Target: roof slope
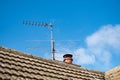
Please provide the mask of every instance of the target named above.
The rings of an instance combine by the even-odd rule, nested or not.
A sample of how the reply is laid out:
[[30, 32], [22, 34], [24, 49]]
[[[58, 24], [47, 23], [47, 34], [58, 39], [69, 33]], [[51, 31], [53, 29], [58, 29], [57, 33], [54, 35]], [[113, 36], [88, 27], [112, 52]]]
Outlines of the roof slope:
[[60, 61], [53, 60], [49, 60], [34, 56], [30, 55], [24, 53], [9, 49], [2, 47], [0, 47], [0, 80], [104, 80], [104, 73], [102, 72], [95, 71], [83, 68], [80, 67], [72, 64], [68, 64]]
[[105, 76], [106, 80], [120, 80], [120, 66], [117, 67], [112, 69], [106, 72], [105, 71]]

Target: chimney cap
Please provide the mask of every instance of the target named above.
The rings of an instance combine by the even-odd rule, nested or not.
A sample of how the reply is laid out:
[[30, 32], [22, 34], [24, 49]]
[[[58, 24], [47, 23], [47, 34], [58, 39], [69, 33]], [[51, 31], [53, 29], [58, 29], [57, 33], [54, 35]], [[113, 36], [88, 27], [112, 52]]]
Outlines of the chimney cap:
[[72, 57], [72, 54], [66, 54], [62, 57], [64, 58], [68, 57]]

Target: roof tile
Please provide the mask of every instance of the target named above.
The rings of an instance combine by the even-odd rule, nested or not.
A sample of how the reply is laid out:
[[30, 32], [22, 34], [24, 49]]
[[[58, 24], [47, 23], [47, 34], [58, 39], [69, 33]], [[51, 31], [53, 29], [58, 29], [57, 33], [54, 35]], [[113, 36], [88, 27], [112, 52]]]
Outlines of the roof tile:
[[[0, 79], [4, 80], [4, 79], [21, 80], [94, 80], [92, 79], [104, 80], [104, 73], [102, 72], [98, 72], [91, 70], [83, 68], [80, 67], [72, 64], [68, 64], [60, 61], [57, 61], [49, 60], [34, 56], [30, 55], [20, 52], [5, 48], [1, 47], [0, 48], [0, 65], [1, 63], [0, 70]], [[6, 75], [7, 77], [7, 78], [5, 77]]]

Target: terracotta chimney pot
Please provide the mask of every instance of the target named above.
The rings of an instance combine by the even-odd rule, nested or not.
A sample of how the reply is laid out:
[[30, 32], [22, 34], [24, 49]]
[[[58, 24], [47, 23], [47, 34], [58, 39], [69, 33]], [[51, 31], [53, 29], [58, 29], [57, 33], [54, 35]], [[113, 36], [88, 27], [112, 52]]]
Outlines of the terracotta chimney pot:
[[62, 57], [64, 58], [63, 62], [69, 63], [72, 64], [73, 59], [72, 58], [72, 54], [66, 54]]

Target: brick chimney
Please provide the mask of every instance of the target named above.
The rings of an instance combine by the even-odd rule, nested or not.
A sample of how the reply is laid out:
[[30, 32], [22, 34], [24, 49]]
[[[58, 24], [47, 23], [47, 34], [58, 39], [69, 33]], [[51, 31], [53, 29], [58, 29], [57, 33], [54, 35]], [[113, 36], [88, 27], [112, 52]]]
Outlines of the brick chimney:
[[72, 64], [73, 59], [72, 58], [72, 54], [66, 54], [62, 57], [64, 58], [63, 62], [69, 63]]

